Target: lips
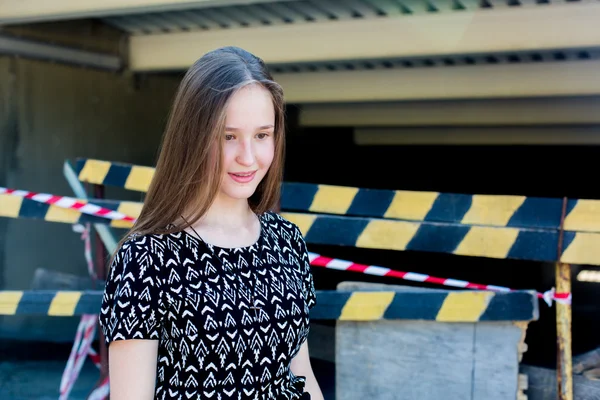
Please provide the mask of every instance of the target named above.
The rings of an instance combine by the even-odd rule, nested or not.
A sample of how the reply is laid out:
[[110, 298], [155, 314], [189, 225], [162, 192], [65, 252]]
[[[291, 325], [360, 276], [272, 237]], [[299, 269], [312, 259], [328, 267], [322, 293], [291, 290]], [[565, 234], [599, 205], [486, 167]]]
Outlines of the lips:
[[229, 176], [235, 181], [239, 183], [246, 183], [251, 182], [254, 178], [256, 174], [256, 170], [251, 172], [250, 172], [228, 173]]

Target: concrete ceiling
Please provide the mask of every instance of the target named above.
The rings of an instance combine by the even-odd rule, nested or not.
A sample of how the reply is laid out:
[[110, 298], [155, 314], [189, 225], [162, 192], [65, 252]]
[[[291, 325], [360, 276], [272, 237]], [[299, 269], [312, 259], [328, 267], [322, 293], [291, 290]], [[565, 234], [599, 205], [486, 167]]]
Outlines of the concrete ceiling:
[[154, 0], [0, 0], [0, 24], [9, 25], [36, 22], [96, 18], [127, 33], [130, 37], [125, 64], [130, 71], [147, 73], [183, 71], [205, 52], [224, 45], [237, 45], [257, 54], [269, 64], [286, 91], [288, 101], [298, 103], [316, 103], [505, 98], [522, 97], [583, 96], [600, 94], [600, 27], [600, 3], [579, 1], [515, 0]]

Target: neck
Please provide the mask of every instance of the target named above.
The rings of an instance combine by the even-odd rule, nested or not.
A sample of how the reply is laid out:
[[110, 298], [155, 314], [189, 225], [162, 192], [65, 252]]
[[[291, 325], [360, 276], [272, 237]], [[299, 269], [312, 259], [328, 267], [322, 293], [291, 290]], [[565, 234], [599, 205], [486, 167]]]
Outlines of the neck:
[[248, 221], [255, 218], [254, 214], [249, 205], [247, 200], [243, 199], [234, 199], [219, 194], [205, 214], [196, 224], [208, 226], [216, 228], [232, 229], [236, 229], [244, 227], [248, 225]]

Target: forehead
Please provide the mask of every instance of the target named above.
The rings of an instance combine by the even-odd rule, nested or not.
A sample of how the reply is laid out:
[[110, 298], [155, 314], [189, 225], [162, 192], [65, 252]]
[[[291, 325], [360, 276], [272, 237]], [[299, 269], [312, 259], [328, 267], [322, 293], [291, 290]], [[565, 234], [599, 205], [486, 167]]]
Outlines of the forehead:
[[242, 88], [232, 95], [228, 103], [226, 111], [226, 123], [227, 127], [239, 129], [251, 129], [267, 125], [274, 125], [275, 116], [275, 112], [272, 99], [269, 91], [260, 85], [252, 84]]

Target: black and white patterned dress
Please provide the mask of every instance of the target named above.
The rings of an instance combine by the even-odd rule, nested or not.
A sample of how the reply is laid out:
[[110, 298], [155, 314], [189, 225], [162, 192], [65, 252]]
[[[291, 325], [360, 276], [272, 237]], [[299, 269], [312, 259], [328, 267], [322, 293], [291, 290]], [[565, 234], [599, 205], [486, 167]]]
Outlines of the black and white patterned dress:
[[[307, 338], [309, 331], [309, 311], [316, 303], [315, 291], [305, 242], [298, 227], [277, 214], [269, 212], [260, 216], [261, 237], [253, 246], [229, 249], [209, 245], [187, 232], [130, 236], [118, 251], [107, 279], [99, 320], [107, 343], [127, 339], [159, 339], [155, 399], [299, 399], [304, 391], [305, 377], [294, 375], [290, 369], [290, 362]], [[255, 283], [255, 305], [261, 309], [250, 309], [253, 288]]]

